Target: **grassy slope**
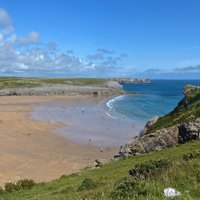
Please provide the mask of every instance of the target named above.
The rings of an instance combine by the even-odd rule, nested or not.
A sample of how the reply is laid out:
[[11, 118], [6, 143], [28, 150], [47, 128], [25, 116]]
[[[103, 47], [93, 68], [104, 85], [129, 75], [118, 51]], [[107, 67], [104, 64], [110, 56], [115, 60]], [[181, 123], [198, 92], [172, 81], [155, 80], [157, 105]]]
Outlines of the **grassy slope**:
[[[157, 122], [151, 127], [149, 128], [147, 133], [150, 133], [165, 127], [169, 127], [173, 125], [187, 121], [192, 115], [196, 117], [200, 117], [200, 89], [195, 89], [194, 91], [190, 93], [187, 97], [188, 105], [187, 109], [184, 104], [185, 100], [186, 99], [181, 100], [178, 105], [173, 111], [168, 114], [164, 116], [159, 118]], [[191, 87], [189, 86], [188, 85], [185, 89], [188, 87], [189, 88]]]
[[[0, 199], [9, 200], [48, 200], [84, 199], [111, 199], [110, 195], [113, 190], [115, 182], [128, 175], [128, 171], [136, 164], [152, 159], [159, 159], [164, 158], [174, 162], [171, 168], [157, 176], [153, 177], [145, 182], [148, 191], [148, 195], [135, 197], [134, 199], [143, 200], [147, 199], [152, 200], [160, 200], [165, 199], [162, 194], [165, 187], [173, 187], [180, 191], [183, 195], [179, 199], [196, 199], [200, 199], [200, 195], [199, 191], [200, 185], [200, 159], [195, 159], [188, 161], [183, 161], [183, 156], [184, 154], [198, 150], [200, 151], [200, 141], [195, 141], [169, 149], [167, 149], [149, 154], [125, 159], [118, 161], [114, 161], [106, 165], [99, 169], [93, 170], [85, 170], [79, 173], [68, 176], [65, 176], [57, 180], [47, 183], [39, 184], [35, 186], [30, 190], [23, 190], [16, 192], [0, 194]], [[88, 177], [93, 179], [99, 183], [96, 189], [77, 192], [77, 190], [83, 180]]]
[[0, 89], [12, 88], [29, 87], [35, 87], [39, 86], [43, 84], [66, 84], [80, 86], [93, 85], [97, 85], [97, 86], [101, 85], [105, 85], [107, 81], [107, 79], [93, 78], [19, 78], [11, 77], [9, 78], [0, 78]]

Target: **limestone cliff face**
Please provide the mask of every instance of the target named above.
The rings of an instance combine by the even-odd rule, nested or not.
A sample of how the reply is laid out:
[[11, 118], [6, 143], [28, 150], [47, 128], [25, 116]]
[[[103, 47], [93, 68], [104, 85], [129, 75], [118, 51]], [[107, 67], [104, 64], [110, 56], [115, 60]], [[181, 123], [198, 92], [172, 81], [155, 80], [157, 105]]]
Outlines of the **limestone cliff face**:
[[120, 151], [120, 156], [135, 156], [135, 155], [147, 153], [165, 148], [172, 147], [179, 143], [184, 143], [190, 140], [196, 139], [200, 139], [200, 87], [193, 86], [189, 85], [184, 88], [182, 93], [186, 94], [184, 98], [173, 111], [165, 116], [160, 118], [154, 117], [149, 121], [141, 132], [140, 135], [134, 138], [129, 142], [122, 147]]
[[109, 80], [111, 80], [117, 82], [121, 84], [130, 83], [150, 83], [150, 79], [146, 78], [113, 78]]
[[131, 155], [134, 156], [140, 154], [148, 153], [154, 151], [175, 146], [179, 143], [184, 143], [190, 140], [195, 139], [199, 139], [200, 137], [200, 118], [196, 118], [193, 122], [190, 122], [176, 125], [168, 128], [164, 128], [156, 131], [152, 133], [143, 135], [143, 136], [133, 138], [133, 140], [129, 142], [122, 148], [121, 153], [122, 156], [127, 156]]

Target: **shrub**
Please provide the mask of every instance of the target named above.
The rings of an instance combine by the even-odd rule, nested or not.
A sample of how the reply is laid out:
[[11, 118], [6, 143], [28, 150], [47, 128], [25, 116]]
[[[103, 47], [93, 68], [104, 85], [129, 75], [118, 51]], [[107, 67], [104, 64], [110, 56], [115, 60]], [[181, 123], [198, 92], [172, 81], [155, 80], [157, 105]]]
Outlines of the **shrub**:
[[19, 180], [17, 183], [17, 185], [21, 186], [22, 189], [31, 189], [35, 184], [35, 182], [33, 180], [29, 179], [22, 179], [24, 180]]
[[113, 192], [111, 194], [112, 199], [115, 200], [130, 199], [134, 199], [134, 197], [142, 196], [146, 196], [148, 191], [146, 186], [145, 183], [142, 182], [138, 180], [134, 180], [129, 178], [124, 178], [116, 183]]
[[194, 159], [200, 158], [200, 152], [197, 151], [195, 152], [188, 153], [183, 155], [183, 160], [188, 161]]
[[4, 193], [4, 189], [0, 186], [0, 194], [3, 194]]
[[101, 161], [97, 159], [95, 160], [95, 164], [96, 162], [95, 167], [102, 167], [103, 165]]
[[96, 183], [93, 179], [89, 178], [85, 178], [82, 182], [78, 189], [78, 191], [87, 190], [93, 189], [97, 187], [98, 183], [97, 185], [97, 181]]
[[134, 177], [134, 178], [139, 179], [143, 178], [146, 179], [154, 175], [161, 173], [159, 172], [170, 167], [171, 166], [171, 162], [167, 160], [150, 160], [145, 162], [144, 163], [136, 164], [134, 168], [129, 171], [129, 174]]
[[10, 182], [6, 183], [5, 182], [5, 187], [4, 185], [5, 191], [10, 192], [19, 191], [21, 188], [22, 187], [18, 184]]
[[67, 176], [68, 175], [63, 175], [58, 179], [65, 179]]
[[31, 189], [35, 184], [35, 182], [33, 180], [29, 179], [22, 179], [24, 180], [20, 180], [16, 183], [12, 183], [12, 182], [5, 183], [5, 191], [10, 192], [18, 191], [22, 189]]

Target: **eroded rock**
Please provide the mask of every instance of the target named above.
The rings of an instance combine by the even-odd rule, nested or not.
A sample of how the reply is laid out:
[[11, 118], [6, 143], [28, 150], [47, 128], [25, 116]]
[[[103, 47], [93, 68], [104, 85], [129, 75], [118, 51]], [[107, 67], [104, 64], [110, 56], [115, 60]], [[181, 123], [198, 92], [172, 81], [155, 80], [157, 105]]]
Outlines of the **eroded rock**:
[[133, 138], [133, 140], [127, 143], [121, 148], [120, 153], [121, 157], [128, 156], [134, 156], [140, 154], [148, 153], [153, 151], [162, 150], [160, 149], [176, 146], [177, 143], [183, 143], [189, 141], [189, 140], [198, 139], [200, 138], [200, 118], [196, 118], [193, 122], [184, 123], [167, 128], [164, 128], [160, 130], [158, 130], [152, 133]]
[[157, 116], [153, 116], [146, 124], [144, 128], [140, 131], [139, 135], [141, 136], [146, 134], [148, 130], [152, 125], [156, 123], [159, 117]]

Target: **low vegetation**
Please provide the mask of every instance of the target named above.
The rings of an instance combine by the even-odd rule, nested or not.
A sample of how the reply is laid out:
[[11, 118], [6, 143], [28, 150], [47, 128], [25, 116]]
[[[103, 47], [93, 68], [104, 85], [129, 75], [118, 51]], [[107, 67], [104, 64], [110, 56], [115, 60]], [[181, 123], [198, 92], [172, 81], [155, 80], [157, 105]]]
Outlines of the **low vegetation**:
[[163, 160], [164, 159], [160, 160], [150, 160], [143, 163], [136, 164], [134, 168], [129, 171], [129, 174], [135, 178], [136, 179], [148, 179], [155, 176], [160, 174], [161, 171], [170, 167], [171, 166], [171, 162], [167, 160]]
[[[200, 152], [200, 141], [193, 141], [178, 146], [174, 148], [166, 149], [149, 154], [127, 158], [104, 165], [100, 168], [93, 170], [86, 170], [67, 176], [64, 175], [60, 178], [51, 182], [45, 183], [32, 184], [32, 182], [20, 181], [16, 184], [6, 184], [4, 189], [0, 190], [0, 200], [7, 200], [65, 200], [70, 199], [76, 200], [84, 199], [91, 200], [95, 199], [100, 200], [116, 200], [120, 199], [151, 200], [165, 200], [166, 198], [163, 194], [163, 190], [168, 187], [174, 188], [181, 192], [181, 196], [176, 199], [185, 200], [196, 200], [200, 199], [200, 195], [199, 191], [200, 185], [200, 158], [198, 152]], [[130, 170], [134, 170], [140, 174], [139, 178], [129, 175]]]
[[0, 81], [0, 89], [15, 88], [30, 87], [37, 87], [42, 85], [43, 84], [63, 84], [79, 86], [86, 86], [94, 85], [96, 86], [105, 85], [107, 81], [107, 79], [95, 78], [24, 78], [10, 77], [6, 77], [2, 78], [1, 76]]
[[80, 186], [78, 187], [78, 191], [89, 190], [96, 188], [98, 185], [98, 183], [91, 178], [85, 178], [82, 182]]
[[20, 180], [15, 183], [10, 182], [6, 183], [5, 184], [4, 188], [5, 190], [3, 191], [8, 192], [13, 192], [21, 190], [31, 189], [35, 184], [36, 183], [32, 180], [28, 179], [22, 179], [24, 180]]
[[194, 159], [200, 158], [200, 152], [199, 151], [195, 151], [195, 152], [188, 153], [183, 155], [183, 160], [188, 161]]
[[145, 198], [148, 194], [148, 189], [145, 183], [146, 182], [134, 180], [133, 179], [129, 177], [126, 177], [116, 183], [112, 192], [111, 193], [111, 198], [114, 200], [132, 199], [134, 199], [138, 197]]

